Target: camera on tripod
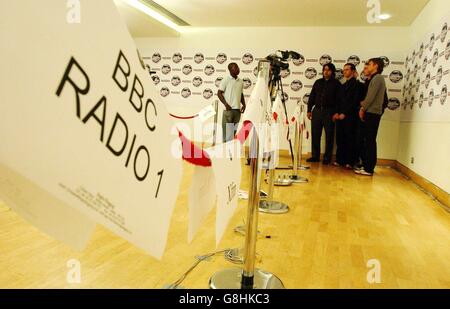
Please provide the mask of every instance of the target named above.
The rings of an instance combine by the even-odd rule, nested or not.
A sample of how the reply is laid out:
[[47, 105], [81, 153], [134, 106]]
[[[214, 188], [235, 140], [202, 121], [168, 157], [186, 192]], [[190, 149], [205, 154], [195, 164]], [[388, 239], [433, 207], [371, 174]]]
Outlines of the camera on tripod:
[[272, 78], [274, 80], [278, 80], [281, 78], [280, 75], [281, 70], [286, 70], [290, 67], [288, 61], [292, 59], [297, 60], [301, 58], [300, 54], [294, 51], [284, 51], [278, 50], [277, 53], [272, 54], [266, 57], [266, 60], [270, 61], [271, 66]]

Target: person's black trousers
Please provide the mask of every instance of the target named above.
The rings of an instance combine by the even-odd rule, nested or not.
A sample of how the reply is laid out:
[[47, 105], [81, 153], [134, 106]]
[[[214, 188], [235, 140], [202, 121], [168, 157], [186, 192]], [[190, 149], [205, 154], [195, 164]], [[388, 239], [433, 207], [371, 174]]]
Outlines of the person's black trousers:
[[365, 122], [361, 121], [361, 120], [358, 115], [357, 117], [356, 124], [356, 134], [355, 139], [356, 137], [355, 144], [355, 165], [357, 165], [363, 162], [364, 162], [365, 154], [365, 136], [364, 138], [365, 130]]
[[353, 167], [356, 161], [356, 144], [357, 124], [357, 120], [355, 116], [347, 116], [344, 120], [340, 120], [336, 121], [336, 142], [337, 146], [336, 155], [336, 162], [341, 165], [345, 165], [349, 164]]
[[325, 108], [323, 109], [315, 107], [312, 112], [312, 121], [311, 125], [312, 127], [312, 158], [316, 159], [320, 159], [320, 150], [321, 142], [322, 130], [325, 129], [326, 141], [326, 147], [325, 151], [324, 160], [331, 160], [334, 142], [335, 123], [331, 120], [334, 113], [334, 109]]
[[364, 141], [365, 155], [363, 159], [363, 164], [365, 172], [373, 173], [377, 162], [377, 144], [376, 140], [380, 121], [381, 119], [381, 115], [370, 113], [366, 113], [364, 120]]

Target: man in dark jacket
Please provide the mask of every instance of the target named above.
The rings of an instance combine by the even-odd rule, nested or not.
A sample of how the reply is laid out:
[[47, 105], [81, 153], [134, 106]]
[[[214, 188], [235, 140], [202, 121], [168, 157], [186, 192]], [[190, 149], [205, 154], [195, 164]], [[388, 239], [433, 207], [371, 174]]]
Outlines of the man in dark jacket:
[[363, 86], [355, 77], [356, 68], [354, 64], [349, 63], [344, 66], [343, 73], [344, 77], [346, 80], [341, 89], [339, 106], [337, 112], [334, 116], [334, 120], [336, 121], [336, 139], [337, 149], [335, 166], [344, 166], [349, 169], [352, 169], [356, 161], [356, 137], [358, 121], [358, 114], [360, 106], [360, 102], [364, 99]]
[[340, 82], [335, 79], [336, 67], [331, 63], [323, 65], [323, 78], [317, 80], [314, 84], [309, 98], [308, 105], [307, 116], [312, 122], [312, 157], [307, 160], [307, 162], [320, 162], [320, 147], [322, 132], [325, 128], [326, 144], [325, 154], [323, 160], [323, 164], [329, 164], [332, 156], [334, 141], [334, 132], [335, 124], [333, 121], [333, 117], [336, 113], [338, 107], [339, 93], [341, 86]]

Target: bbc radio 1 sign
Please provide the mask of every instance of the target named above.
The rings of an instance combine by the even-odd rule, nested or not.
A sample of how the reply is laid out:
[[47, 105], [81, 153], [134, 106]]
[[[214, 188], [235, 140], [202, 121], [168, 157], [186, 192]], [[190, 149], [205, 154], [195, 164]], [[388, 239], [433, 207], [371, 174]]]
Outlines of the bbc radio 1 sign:
[[[47, 1], [43, 11], [41, 2], [19, 1], [8, 3], [8, 9], [0, 12], [2, 21], [1, 38], [4, 42], [16, 42], [2, 47], [1, 68], [6, 74], [2, 74], [2, 84], [0, 112], [0, 164], [59, 200], [64, 207], [68, 207], [92, 221], [103, 225], [156, 257], [161, 257], [164, 250], [168, 228], [181, 177], [181, 160], [174, 157], [173, 151], [180, 147], [177, 135], [172, 134], [173, 125], [160, 96], [139, 57], [135, 46], [112, 1], [82, 2], [83, 20], [80, 24], [68, 24], [64, 18], [67, 11], [63, 1]], [[66, 222], [72, 219], [43, 211], [36, 211], [37, 217], [52, 217], [53, 222]], [[19, 40], [25, 36], [34, 40]], [[15, 202], [20, 205], [20, 195]]]

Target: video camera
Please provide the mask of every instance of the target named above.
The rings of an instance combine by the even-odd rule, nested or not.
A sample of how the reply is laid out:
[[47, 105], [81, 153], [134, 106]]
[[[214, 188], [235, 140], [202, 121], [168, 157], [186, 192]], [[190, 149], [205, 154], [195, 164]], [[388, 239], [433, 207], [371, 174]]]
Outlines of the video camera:
[[[301, 58], [300, 54], [294, 51], [284, 51], [278, 50], [277, 53], [272, 54], [266, 57], [266, 60], [270, 61], [272, 73], [274, 79], [279, 79], [281, 70], [287, 70], [289, 67], [289, 63], [286, 62], [290, 60], [290, 59], [294, 59], [297, 60]], [[277, 54], [280, 53], [281, 55]]]

